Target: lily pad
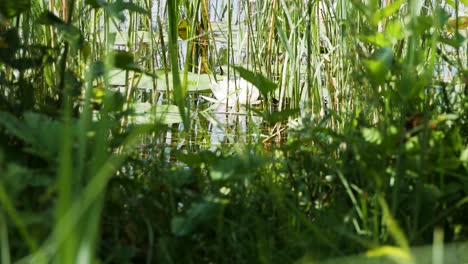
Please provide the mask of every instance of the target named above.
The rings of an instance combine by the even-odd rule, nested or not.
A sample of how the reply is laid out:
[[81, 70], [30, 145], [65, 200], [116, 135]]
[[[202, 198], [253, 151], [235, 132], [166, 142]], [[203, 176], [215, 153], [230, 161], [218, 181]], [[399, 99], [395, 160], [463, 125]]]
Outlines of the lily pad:
[[133, 105], [134, 115], [130, 119], [131, 123], [138, 124], [145, 124], [152, 123], [167, 124], [167, 125], [171, 124], [182, 123], [182, 119], [179, 113], [178, 107], [175, 105], [152, 105], [149, 103], [137, 103]]
[[[210, 92], [211, 79], [208, 74], [199, 74], [188, 72], [187, 75], [187, 92]], [[156, 90], [161, 92], [172, 91], [172, 73], [170, 72], [167, 73], [167, 82], [166, 77], [164, 70], [156, 70]], [[111, 70], [109, 76], [109, 84], [115, 86], [124, 86], [126, 78], [125, 71], [121, 70]], [[135, 74], [134, 77], [134, 82], [138, 88], [143, 89], [147, 89], [149, 90], [153, 88], [153, 81], [152, 77], [145, 75]], [[179, 73], [181, 80], [183, 80], [184, 75], [183, 71]], [[129, 74], [129, 82], [132, 76], [133, 74]]]
[[[211, 84], [211, 77], [207, 74], [200, 74], [189, 72], [187, 72], [187, 92], [209, 92]], [[169, 87], [167, 87], [166, 79], [166, 75], [164, 70], [156, 70], [157, 82], [157, 90], [160, 91], [172, 90], [172, 72], [167, 72]], [[184, 73], [179, 71], [180, 80], [183, 81], [184, 77]], [[144, 82], [146, 78], [150, 80], [148, 81], [152, 81], [150, 77], [148, 77], [143, 79]]]
[[[126, 46], [128, 43], [128, 32], [122, 31], [118, 31], [116, 32], [110, 32], [111, 34], [115, 33], [115, 40], [114, 45], [121, 46]], [[138, 31], [136, 37], [136, 44], [140, 43], [147, 44], [151, 43], [151, 36], [150, 32], [146, 31]], [[104, 36], [105, 37], [104, 33], [101, 33], [98, 40], [99, 42], [105, 40]]]

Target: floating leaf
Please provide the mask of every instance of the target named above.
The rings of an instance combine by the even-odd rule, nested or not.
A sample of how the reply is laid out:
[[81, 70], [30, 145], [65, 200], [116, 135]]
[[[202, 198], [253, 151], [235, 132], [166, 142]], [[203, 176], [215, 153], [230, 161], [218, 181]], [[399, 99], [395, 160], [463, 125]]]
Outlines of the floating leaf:
[[171, 124], [182, 123], [182, 119], [179, 113], [178, 107], [174, 105], [152, 105], [148, 103], [137, 103], [133, 105], [134, 114], [131, 118], [131, 122], [135, 124]]
[[[188, 72], [187, 75], [187, 92], [210, 92], [211, 80], [209, 74], [199, 74]], [[173, 89], [172, 77], [172, 73], [170, 72], [167, 73], [167, 81], [166, 79], [166, 75], [163, 70], [156, 70], [156, 89], [161, 92], [172, 91]], [[109, 75], [109, 84], [117, 86], [125, 86], [127, 76], [124, 70], [112, 70]], [[150, 73], [146, 72], [142, 72], [143, 74], [138, 82], [137, 87], [143, 89], [153, 89], [153, 78]], [[183, 78], [184, 74], [183, 72], [178, 72], [181, 79]], [[138, 68], [137, 72], [141, 71]]]

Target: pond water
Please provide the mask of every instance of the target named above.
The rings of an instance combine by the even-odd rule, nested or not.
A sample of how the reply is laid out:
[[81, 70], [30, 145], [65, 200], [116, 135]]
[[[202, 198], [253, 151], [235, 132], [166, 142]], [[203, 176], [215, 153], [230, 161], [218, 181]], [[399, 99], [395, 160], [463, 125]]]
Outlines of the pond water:
[[[224, 145], [261, 141], [270, 136], [270, 129], [264, 125], [261, 117], [252, 110], [259, 106], [232, 105], [212, 102], [206, 97], [214, 97], [213, 92], [210, 88], [215, 80], [215, 75], [202, 74], [189, 72], [187, 87], [192, 102], [190, 107], [191, 121], [190, 135], [181, 139], [180, 135], [183, 128], [177, 107], [169, 105], [171, 101], [168, 97], [172, 92], [172, 74], [159, 69], [156, 73], [157, 78], [155, 81], [146, 75], [130, 76], [124, 72], [115, 71], [111, 73], [110, 84], [119, 88], [122, 93], [126, 94], [129, 90], [122, 87], [129, 83], [126, 78], [130, 78], [130, 82], [137, 90], [136, 96], [137, 102], [134, 107], [136, 115], [132, 121], [136, 123], [153, 122], [155, 118], [160, 122], [167, 124], [170, 128], [165, 134], [165, 138], [162, 143], [173, 148], [187, 148], [193, 150], [202, 149], [211, 149]], [[233, 16], [230, 35], [233, 55], [226, 63], [233, 65], [240, 65], [251, 69], [247, 53], [250, 39], [256, 37], [256, 33], [247, 30], [247, 26], [244, 22], [247, 1], [239, 0], [209, 0], [209, 12], [211, 23], [211, 33], [215, 41], [211, 45], [215, 46], [214, 53], [207, 56], [221, 56], [228, 48], [228, 27], [226, 10], [228, 2], [230, 2]], [[167, 16], [166, 9], [166, 0], [152, 0], [152, 27], [157, 28], [157, 17], [161, 17], [164, 22]], [[124, 46], [127, 42], [125, 38], [128, 27], [127, 22], [123, 22], [113, 30], [117, 32], [116, 49], [129, 49]], [[438, 64], [435, 71], [437, 75], [450, 78], [457, 73], [446, 64]], [[325, 87], [323, 60], [313, 67], [315, 72], [312, 76], [316, 79], [321, 79], [319, 86]], [[187, 54], [187, 41], [179, 39], [180, 65], [184, 65]], [[137, 32], [140, 39], [140, 44], [150, 43], [151, 38], [155, 38], [156, 30], [153, 32]], [[304, 82], [306, 78], [306, 60], [302, 60], [298, 68], [300, 82]], [[328, 101], [328, 89], [320, 88], [320, 95], [325, 102], [325, 108]], [[158, 55], [154, 58], [157, 69], [162, 68], [162, 56]], [[157, 103], [152, 106], [149, 104], [154, 94], [158, 94]], [[255, 13], [255, 1], [249, 0], [253, 13]], [[308, 98], [307, 94], [300, 93], [300, 98]], [[165, 30], [163, 39], [167, 39]], [[285, 94], [293, 94], [290, 90]], [[228, 72], [225, 66], [223, 72]], [[185, 17], [182, 11], [181, 18]]]
[[[208, 99], [217, 97], [211, 89], [213, 83], [227, 77], [210, 74], [203, 74], [188, 72], [187, 90], [191, 99], [191, 127], [189, 137], [180, 138], [183, 128], [177, 108], [172, 106], [168, 109], [162, 109], [161, 105], [171, 104], [169, 97], [172, 92], [172, 73], [162, 70], [156, 70], [156, 81], [148, 76], [114, 70], [110, 74], [109, 84], [118, 89], [121, 93], [125, 94], [129, 91], [124, 85], [134, 86], [136, 90], [135, 116], [132, 121], [136, 123], [152, 122], [155, 118], [171, 127], [165, 134], [165, 139], [161, 143], [170, 147], [166, 150], [185, 148], [195, 152], [201, 149], [214, 149], [220, 146], [230, 146], [241, 143], [256, 142], [264, 140], [270, 136], [269, 128], [264, 125], [261, 117], [251, 110], [261, 108], [260, 104], [255, 105], [233, 104], [233, 100], [228, 100], [229, 104], [221, 103], [214, 103]], [[242, 66], [252, 70], [252, 65], [247, 64], [248, 60], [246, 52], [248, 36], [242, 33], [245, 26], [242, 22], [244, 18], [243, 9], [240, 1], [232, 1], [235, 20], [231, 32], [231, 40], [233, 56], [229, 64]], [[228, 1], [211, 1], [210, 11], [212, 32], [215, 39], [215, 44], [218, 55], [228, 49], [227, 23], [226, 18], [222, 13]], [[122, 23], [117, 34], [115, 48], [121, 50], [127, 50], [126, 41], [125, 23]], [[187, 51], [187, 42], [179, 38], [179, 49], [180, 65], [184, 65]], [[165, 2], [161, 1], [155, 1], [152, 9], [154, 18], [158, 15], [165, 16], [164, 10]], [[230, 80], [239, 76], [232, 76], [234, 70], [224, 65], [220, 65], [216, 68], [225, 74], [231, 72]], [[139, 32], [142, 42], [149, 43], [152, 36], [146, 32]], [[156, 68], [162, 68], [162, 58], [158, 54], [155, 59]], [[153, 93], [157, 93], [157, 103], [151, 107], [150, 104]], [[301, 67], [305, 77], [305, 63]], [[183, 80], [183, 73], [179, 74]], [[221, 91], [222, 94], [230, 92]], [[167, 32], [164, 32], [166, 40]]]

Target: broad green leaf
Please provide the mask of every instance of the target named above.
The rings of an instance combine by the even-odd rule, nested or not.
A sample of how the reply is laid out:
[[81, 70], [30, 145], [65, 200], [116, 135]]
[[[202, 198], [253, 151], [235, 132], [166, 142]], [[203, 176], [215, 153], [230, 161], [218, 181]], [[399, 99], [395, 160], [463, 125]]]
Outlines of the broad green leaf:
[[101, 61], [96, 61], [91, 64], [90, 68], [87, 73], [91, 81], [92, 80], [93, 80], [100, 77], [104, 75], [105, 69], [105, 64]]
[[422, 34], [429, 30], [433, 25], [433, 18], [429, 16], [419, 16], [415, 18], [416, 21], [414, 29], [416, 31], [412, 34]]
[[115, 4], [116, 5], [122, 10], [126, 10], [144, 15], [149, 15], [149, 12], [144, 8], [140, 7], [140, 6], [130, 2], [125, 2], [121, 0], [120, 1], [116, 1]]
[[204, 226], [209, 228], [213, 226], [213, 221], [215, 221], [218, 216], [219, 210], [228, 202], [225, 200], [208, 197], [202, 201], [193, 203], [188, 211], [186, 217], [174, 217], [171, 221], [171, 229], [172, 233], [178, 236], [184, 236], [189, 235], [195, 231], [195, 230]]
[[134, 57], [132, 53], [125, 51], [113, 51], [112, 55], [113, 57], [114, 67], [125, 70], [130, 70], [138, 72], [142, 71], [140, 67], [134, 62]]
[[44, 12], [40, 14], [37, 20], [38, 23], [44, 25], [50, 25], [54, 26], [62, 24], [63, 25], [67, 24], [62, 20], [62, 19], [58, 17], [53, 13], [49, 11], [44, 11]]
[[465, 147], [464, 151], [463, 149], [460, 155], [460, 160], [464, 165], [468, 167], [468, 147]]
[[0, 114], [0, 127], [4, 127], [10, 135], [12, 135], [24, 141], [27, 145], [25, 150], [48, 160], [54, 160], [57, 156], [60, 142], [57, 141], [62, 131], [62, 124], [43, 115], [31, 112], [24, 113], [24, 120], [20, 120], [8, 113], [4, 112]]
[[0, 14], [7, 18], [11, 18], [17, 16], [22, 13], [30, 9], [31, 5], [31, 0], [0, 0]]
[[214, 162], [219, 159], [214, 152], [207, 150], [202, 150], [202, 151], [195, 153], [176, 152], [176, 157], [177, 159], [191, 167], [199, 167], [203, 165], [203, 164], [207, 165], [211, 165]]
[[259, 89], [259, 90], [264, 98], [268, 97], [268, 94], [272, 92], [277, 89], [277, 85], [273, 82], [261, 74], [259, 73], [255, 73], [242, 67], [238, 66], [233, 66], [233, 67], [239, 74], [242, 78], [246, 80]]
[[361, 131], [362, 134], [365, 140], [371, 143], [373, 143], [379, 145], [382, 143], [382, 136], [380, 132], [377, 128], [363, 128]]
[[452, 36], [446, 37], [442, 37], [439, 39], [441, 43], [443, 43], [453, 47], [457, 49], [462, 47], [464, 44], [466, 40], [466, 38], [457, 31]]
[[100, 8], [105, 4], [105, 2], [101, 0], [85, 0], [85, 4], [90, 6], [95, 9]]
[[373, 10], [366, 4], [359, 0], [351, 0], [353, 7], [355, 7], [365, 15], [368, 17], [373, 13]]
[[439, 29], [443, 27], [447, 22], [450, 17], [450, 15], [446, 10], [441, 7], [438, 6], [435, 10], [434, 15], [434, 26]]
[[62, 36], [62, 38], [73, 46], [77, 48], [82, 48], [84, 43], [84, 39], [83, 38], [80, 30], [76, 27], [70, 24], [66, 24], [62, 19], [58, 17], [53, 13], [49, 11], [44, 11], [39, 17], [37, 21], [41, 24], [45, 25], [49, 25], [55, 27], [59, 32]]
[[392, 38], [397, 41], [404, 39], [407, 35], [409, 33], [407, 33], [405, 28], [402, 23], [399, 19], [389, 21], [386, 27], [385, 32]]
[[379, 22], [383, 19], [388, 17], [392, 15], [399, 10], [402, 5], [406, 3], [406, 0], [398, 0], [393, 2], [392, 2], [387, 6], [378, 10], [374, 14], [372, 17], [372, 21], [374, 25], [378, 25]]
[[293, 58], [294, 56], [294, 54], [288, 40], [284, 31], [281, 26], [281, 24], [277, 21], [279, 20], [275, 20], [276, 22], [276, 27], [275, 27], [278, 32], [279, 37], [282, 44], [285, 48], [289, 56], [289, 57]]
[[382, 32], [375, 32], [374, 34], [370, 35], [363, 35], [359, 36], [360, 39], [364, 41], [368, 42], [377, 46], [382, 47], [389, 46], [393, 44]]
[[12, 29], [8, 29], [4, 32], [0, 32], [0, 61], [10, 64], [15, 60], [15, 55], [17, 51], [20, 47], [21, 42], [19, 36], [18, 29], [16, 28], [10, 28]]
[[372, 59], [364, 60], [364, 64], [371, 81], [374, 86], [378, 86], [384, 83], [386, 79], [387, 75], [390, 70], [392, 64], [393, 54], [391, 47], [385, 47], [378, 50], [373, 54]]
[[102, 3], [102, 1], [97, 1], [95, 4], [94, 2], [92, 3], [95, 7], [96, 3], [100, 6], [106, 11], [110, 14], [109, 15], [118, 19], [121, 21], [125, 21], [125, 16], [123, 12], [123, 11], [127, 10], [131, 12], [134, 12], [139, 13], [143, 15], [149, 15], [149, 12], [145, 9], [133, 3], [124, 2], [123, 0], [118, 0], [112, 3]]

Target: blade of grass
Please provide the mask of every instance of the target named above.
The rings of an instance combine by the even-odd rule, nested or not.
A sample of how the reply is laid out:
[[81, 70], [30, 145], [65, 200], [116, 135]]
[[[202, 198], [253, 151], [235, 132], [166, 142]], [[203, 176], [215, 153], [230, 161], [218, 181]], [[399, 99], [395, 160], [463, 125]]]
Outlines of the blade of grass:
[[167, 1], [168, 10], [169, 26], [169, 49], [171, 65], [174, 98], [175, 104], [179, 107], [179, 112], [182, 118], [184, 126], [184, 129], [187, 133], [190, 129], [190, 117], [189, 119], [190, 112], [189, 107], [185, 108], [187, 103], [186, 98], [187, 94], [183, 86], [182, 86], [179, 74], [178, 57], [178, 45], [177, 41], [178, 35], [177, 25], [179, 0]]

